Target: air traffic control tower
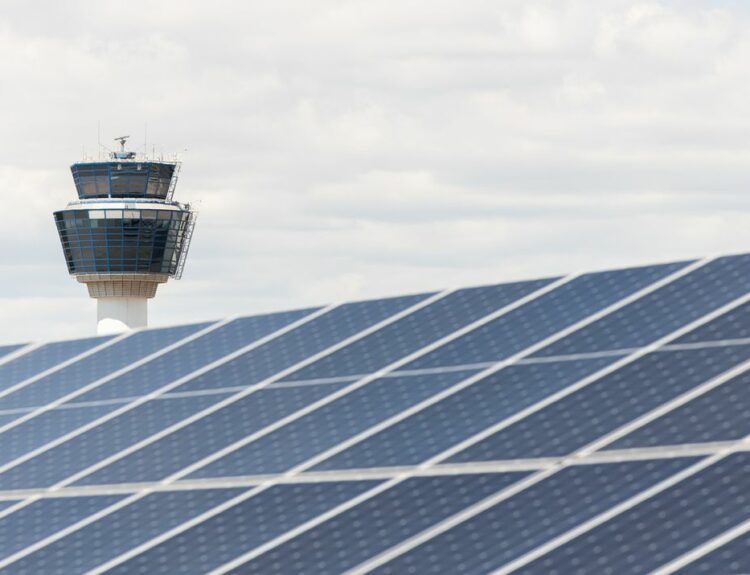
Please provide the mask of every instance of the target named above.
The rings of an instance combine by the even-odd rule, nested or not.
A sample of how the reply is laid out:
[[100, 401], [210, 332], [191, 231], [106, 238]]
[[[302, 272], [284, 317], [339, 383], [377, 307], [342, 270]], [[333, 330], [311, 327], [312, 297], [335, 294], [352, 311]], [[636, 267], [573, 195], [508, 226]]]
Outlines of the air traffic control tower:
[[163, 161], [139, 157], [135, 152], [126, 151], [126, 137], [120, 137], [120, 151], [112, 152], [106, 161], [83, 161], [70, 166], [79, 198], [62, 210], [54, 213], [56, 223], [70, 275], [87, 286], [90, 297], [97, 299], [99, 334], [112, 333], [147, 326], [147, 301], [155, 296], [159, 284], [167, 282], [170, 277], [179, 279], [183, 271], [195, 221], [195, 214], [188, 205], [172, 201], [180, 166], [179, 161]]

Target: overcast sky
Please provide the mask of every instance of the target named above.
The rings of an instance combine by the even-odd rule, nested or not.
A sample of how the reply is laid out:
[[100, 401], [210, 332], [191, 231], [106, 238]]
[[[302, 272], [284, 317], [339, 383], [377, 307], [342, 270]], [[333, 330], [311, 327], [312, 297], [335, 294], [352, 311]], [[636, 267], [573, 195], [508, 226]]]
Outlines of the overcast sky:
[[149, 148], [183, 154], [184, 164], [175, 199], [199, 203], [200, 216], [183, 280], [162, 287], [149, 309], [154, 326], [338, 301], [750, 250], [750, 73], [750, 12], [741, 1], [697, 2], [442, 0], [228, 2], [224, 1], [34, 2], [0, 0], [0, 247], [0, 343], [91, 335], [95, 330], [95, 303], [67, 273], [51, 214], [75, 196], [68, 165], [97, 150], [97, 121], [104, 141], [131, 133], [134, 148], [142, 147], [147, 123]]

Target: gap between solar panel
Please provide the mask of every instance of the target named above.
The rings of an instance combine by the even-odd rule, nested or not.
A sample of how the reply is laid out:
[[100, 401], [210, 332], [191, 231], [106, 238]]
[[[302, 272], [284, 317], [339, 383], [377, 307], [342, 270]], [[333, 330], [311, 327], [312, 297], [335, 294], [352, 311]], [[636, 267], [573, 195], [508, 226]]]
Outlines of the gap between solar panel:
[[[560, 458], [536, 458], [472, 463], [442, 463], [428, 469], [420, 465], [382, 468], [362, 468], [332, 471], [309, 471], [293, 476], [283, 473], [215, 478], [178, 480], [173, 483], [153, 482], [118, 483], [94, 485], [72, 485], [53, 490], [48, 488], [8, 490], [0, 490], [0, 500], [16, 500], [29, 497], [44, 498], [65, 496], [104, 495], [111, 493], [132, 493], [145, 489], [156, 491], [164, 491], [242, 487], [250, 488], [272, 480], [276, 484], [352, 481], [364, 479], [389, 479], [406, 474], [412, 477], [427, 477], [449, 475], [465, 475], [522, 471], [539, 471], [558, 466]], [[734, 445], [734, 440], [707, 444], [690, 444], [675, 446], [614, 451], [595, 452], [585, 457], [570, 461], [568, 466], [593, 465], [629, 461], [638, 461], [706, 456]]]

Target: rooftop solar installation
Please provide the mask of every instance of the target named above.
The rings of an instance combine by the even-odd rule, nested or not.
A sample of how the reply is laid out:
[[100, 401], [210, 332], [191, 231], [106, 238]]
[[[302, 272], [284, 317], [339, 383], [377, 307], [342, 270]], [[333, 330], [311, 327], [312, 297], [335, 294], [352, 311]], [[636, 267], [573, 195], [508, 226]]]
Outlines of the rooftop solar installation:
[[261, 573], [528, 573], [533, 574], [748, 573], [750, 565], [750, 254], [340, 304], [165, 328], [138, 330], [115, 336], [0, 347], [0, 574], [66, 573]]

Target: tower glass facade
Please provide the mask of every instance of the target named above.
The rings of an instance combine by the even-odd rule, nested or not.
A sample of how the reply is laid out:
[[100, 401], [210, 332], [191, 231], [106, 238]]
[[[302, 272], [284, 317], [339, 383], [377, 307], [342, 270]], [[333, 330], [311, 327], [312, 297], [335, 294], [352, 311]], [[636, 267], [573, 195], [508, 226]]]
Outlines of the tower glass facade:
[[185, 248], [186, 237], [192, 223], [192, 213], [183, 210], [147, 209], [74, 209], [55, 212], [55, 220], [70, 274], [107, 273], [165, 273], [173, 276], [177, 273], [180, 256]]

